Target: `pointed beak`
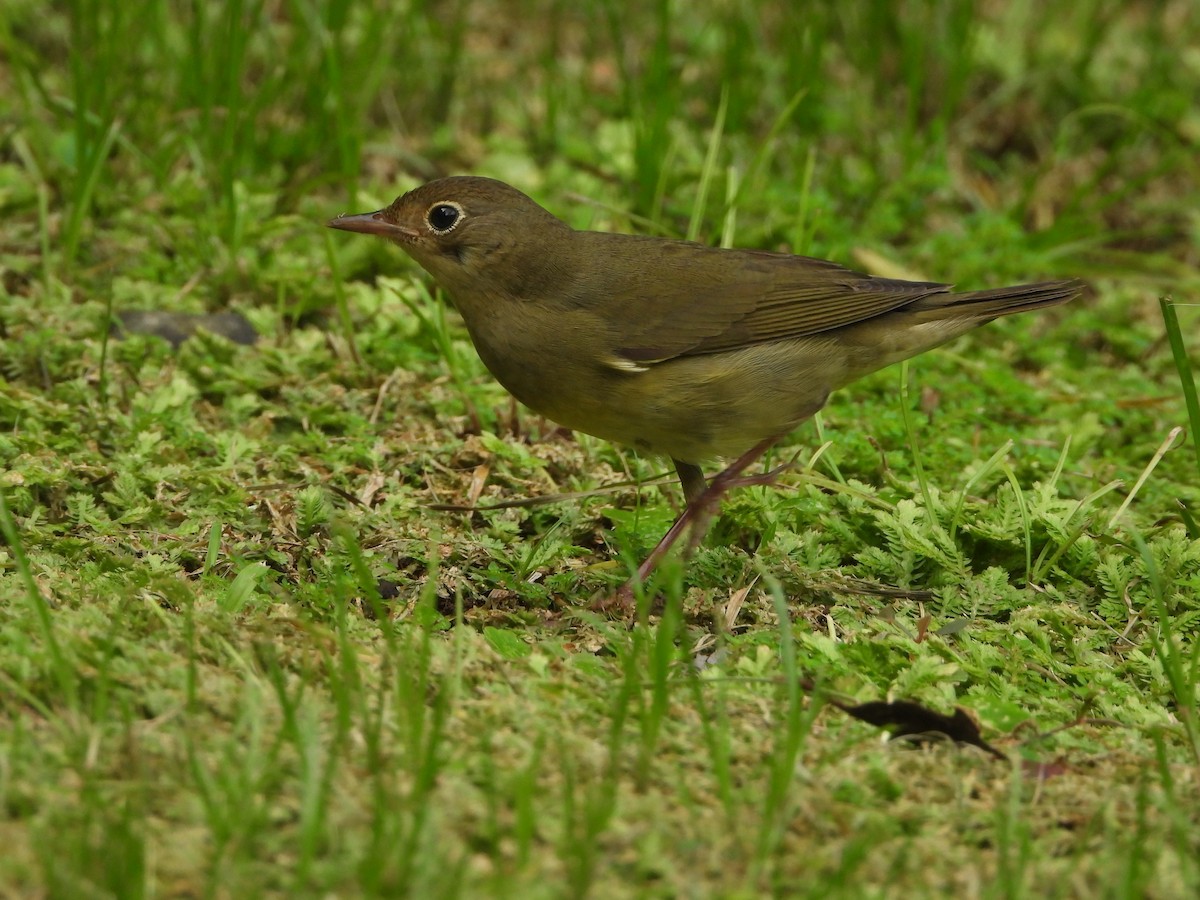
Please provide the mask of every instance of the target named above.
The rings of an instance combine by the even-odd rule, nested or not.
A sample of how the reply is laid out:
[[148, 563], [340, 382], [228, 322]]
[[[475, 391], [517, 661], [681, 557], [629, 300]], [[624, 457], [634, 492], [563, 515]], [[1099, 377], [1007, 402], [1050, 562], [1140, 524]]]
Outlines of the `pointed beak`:
[[354, 215], [342, 215], [328, 221], [328, 227], [354, 232], [410, 240], [417, 236], [415, 232], [392, 223], [386, 220], [385, 215], [386, 209], [374, 212]]

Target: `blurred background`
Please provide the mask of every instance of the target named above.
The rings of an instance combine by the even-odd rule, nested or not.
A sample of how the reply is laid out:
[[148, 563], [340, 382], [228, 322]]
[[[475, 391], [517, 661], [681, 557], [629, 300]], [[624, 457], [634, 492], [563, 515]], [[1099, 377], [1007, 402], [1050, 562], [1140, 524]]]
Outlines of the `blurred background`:
[[[1135, 273], [1163, 278], [1195, 269], [1198, 212], [1181, 198], [1195, 193], [1200, 125], [1200, 18], [1190, 0], [1092, 1], [1068, 5], [994, 0], [823, 3], [728, 0], [699, 7], [673, 2], [531, 0], [362, 2], [343, 0], [232, 0], [210, 3], [152, 0], [6, 0], [0, 15], [0, 202], [9, 220], [48, 231], [50, 255], [86, 281], [93, 267], [184, 284], [202, 272], [190, 295], [214, 305], [242, 292], [275, 303], [280, 288], [297, 304], [313, 302], [312, 261], [274, 267], [264, 284], [261, 255], [319, 241], [307, 228], [338, 212], [373, 208], [415, 184], [440, 174], [472, 172], [509, 180], [579, 225], [634, 227], [715, 241], [728, 232], [741, 244], [846, 258], [855, 246], [892, 246], [914, 270], [937, 278], [995, 281], [1035, 275]], [[20, 272], [22, 248], [10, 229], [8, 268]], [[568, 202], [569, 193], [590, 197], [599, 207]]]

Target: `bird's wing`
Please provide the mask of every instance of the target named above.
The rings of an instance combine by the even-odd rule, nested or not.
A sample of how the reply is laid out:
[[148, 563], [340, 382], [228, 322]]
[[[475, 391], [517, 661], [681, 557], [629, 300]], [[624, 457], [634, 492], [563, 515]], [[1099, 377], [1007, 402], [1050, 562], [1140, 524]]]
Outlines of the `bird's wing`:
[[758, 251], [724, 251], [681, 242], [659, 242], [654, 249], [659, 260], [653, 269], [642, 268], [636, 282], [620, 285], [604, 302], [622, 324], [619, 345], [614, 349], [618, 359], [640, 366], [677, 357], [734, 350], [758, 343], [809, 336], [861, 322], [950, 289], [947, 285], [904, 281], [872, 277], [824, 260]]

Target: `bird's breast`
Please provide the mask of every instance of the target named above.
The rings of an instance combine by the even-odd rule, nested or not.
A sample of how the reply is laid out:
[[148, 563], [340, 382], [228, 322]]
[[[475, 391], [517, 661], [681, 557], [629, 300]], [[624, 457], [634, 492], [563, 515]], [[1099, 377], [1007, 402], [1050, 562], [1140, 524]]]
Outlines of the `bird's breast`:
[[548, 310], [533, 303], [509, 305], [503, 315], [466, 315], [468, 329], [482, 361], [502, 385], [526, 406], [566, 427], [651, 453], [697, 463], [722, 456], [737, 456], [762, 439], [790, 430], [820, 408], [829, 392], [831, 371], [838, 367], [825, 340], [779, 342], [731, 352], [682, 357], [641, 366], [614, 366], [616, 340], [601, 318], [589, 310]]

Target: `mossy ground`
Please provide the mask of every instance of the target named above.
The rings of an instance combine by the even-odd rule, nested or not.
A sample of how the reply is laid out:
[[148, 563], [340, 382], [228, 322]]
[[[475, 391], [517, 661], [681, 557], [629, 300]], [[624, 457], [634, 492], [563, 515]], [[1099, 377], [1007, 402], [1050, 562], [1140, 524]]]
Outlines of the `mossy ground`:
[[[8, 1], [0, 15], [0, 705], [0, 894], [19, 896], [927, 896], [1193, 896], [1200, 892], [1200, 808], [1198, 463], [1170, 337], [1196, 355], [1200, 244], [1200, 22], [1188, 2], [728, 4], [398, 3], [243, 0], [221, 4]], [[587, 610], [663, 533], [679, 501], [662, 462], [563, 431], [513, 406], [476, 359], [460, 322], [395, 248], [322, 229], [333, 214], [377, 208], [424, 178], [457, 171], [510, 180], [578, 227], [638, 231], [824, 256], [882, 274], [952, 281], [966, 288], [1076, 275], [1091, 286], [1071, 307], [1001, 322], [844, 391], [772, 456], [797, 465], [776, 487], [739, 491], [689, 563], [667, 565], [633, 626]], [[944, 713], [967, 707], [1010, 763], [947, 742], [891, 744], [823, 699], [908, 699]], [[180, 344], [113, 330], [116, 315], [136, 311], [243, 314], [260, 336], [250, 347], [204, 332]], [[1166, 329], [1158, 300], [1177, 299], [1178, 328]]]

